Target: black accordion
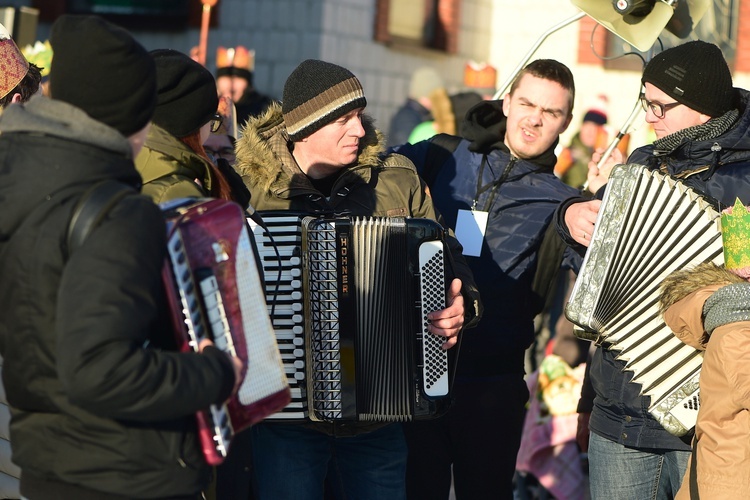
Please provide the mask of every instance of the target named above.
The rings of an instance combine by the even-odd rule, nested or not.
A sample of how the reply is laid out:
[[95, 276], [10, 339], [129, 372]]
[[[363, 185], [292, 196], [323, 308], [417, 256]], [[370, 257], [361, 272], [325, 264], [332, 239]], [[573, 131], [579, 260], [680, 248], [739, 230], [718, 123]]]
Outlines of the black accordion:
[[582, 338], [601, 341], [610, 349], [617, 351], [617, 358], [625, 363], [625, 369], [634, 372], [632, 382], [641, 385], [641, 394], [650, 397], [649, 411], [670, 433], [680, 436], [688, 432], [695, 424], [699, 407], [699, 376], [704, 354], [680, 341], [665, 324], [659, 312], [658, 299], [660, 286], [665, 277], [676, 270], [689, 268], [704, 262], [723, 263], [723, 250], [719, 223], [720, 215], [702, 196], [680, 182], [636, 164], [617, 165], [611, 174], [589, 247], [565, 311], [569, 320], [585, 330], [575, 332]]
[[315, 421], [405, 421], [432, 418], [445, 412], [449, 404], [452, 370], [441, 338], [427, 331], [427, 314], [445, 307], [447, 253], [444, 242], [445, 232], [440, 224], [426, 218], [314, 217], [285, 212], [261, 212], [265, 228], [250, 220], [262, 262], [266, 285], [266, 300], [292, 393], [292, 403], [269, 419], [309, 419]]

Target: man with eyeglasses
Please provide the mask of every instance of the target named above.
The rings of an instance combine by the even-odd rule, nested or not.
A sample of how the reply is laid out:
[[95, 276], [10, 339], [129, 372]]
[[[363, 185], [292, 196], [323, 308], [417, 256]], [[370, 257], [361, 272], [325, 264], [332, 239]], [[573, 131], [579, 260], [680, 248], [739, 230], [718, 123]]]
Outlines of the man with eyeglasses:
[[[654, 143], [636, 149], [627, 160], [667, 174], [724, 206], [732, 205], [737, 196], [746, 203], [750, 202], [750, 112], [748, 105], [750, 92], [733, 88], [731, 73], [719, 47], [702, 41], [692, 41], [660, 52], [646, 65], [642, 78], [644, 89], [640, 99], [646, 113], [645, 119], [653, 128], [657, 138]], [[680, 487], [689, 455], [692, 434], [679, 438], [670, 434], [648, 413], [649, 399], [640, 395], [640, 385], [629, 383], [633, 376], [611, 350], [596, 348], [589, 363], [579, 408], [579, 443], [585, 452], [588, 448], [592, 499], [673, 498]], [[563, 203], [555, 216], [558, 229], [566, 242], [582, 253], [588, 247], [601, 201], [576, 198]], [[615, 149], [600, 173], [597, 168], [602, 152], [595, 153], [589, 166], [589, 187], [601, 198], [606, 177], [613, 166], [623, 162], [622, 154]]]

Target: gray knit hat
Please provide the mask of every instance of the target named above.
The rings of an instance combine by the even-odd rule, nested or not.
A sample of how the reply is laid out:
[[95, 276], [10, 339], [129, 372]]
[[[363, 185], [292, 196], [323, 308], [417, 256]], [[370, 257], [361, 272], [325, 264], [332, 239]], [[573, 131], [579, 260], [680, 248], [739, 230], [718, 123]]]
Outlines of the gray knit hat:
[[642, 77], [642, 82], [652, 84], [677, 101], [701, 113], [714, 117], [721, 116], [732, 108], [734, 93], [731, 73], [720, 48], [713, 44], [698, 40], [682, 44], [659, 53], [647, 64]]
[[349, 70], [331, 63], [310, 59], [302, 62], [289, 76], [284, 87], [282, 101], [282, 110], [287, 131], [292, 141], [298, 141], [310, 135], [324, 126], [355, 109], [365, 107], [367, 103], [361, 83]]

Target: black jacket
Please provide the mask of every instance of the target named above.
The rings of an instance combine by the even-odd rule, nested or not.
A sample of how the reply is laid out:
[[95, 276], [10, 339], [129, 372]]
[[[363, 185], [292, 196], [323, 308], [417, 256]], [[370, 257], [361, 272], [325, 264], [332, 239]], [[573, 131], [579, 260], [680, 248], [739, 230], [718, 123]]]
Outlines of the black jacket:
[[167, 352], [175, 344], [165, 308], [160, 272], [166, 254], [165, 227], [159, 208], [144, 196], [127, 196], [66, 262], [64, 243], [71, 210], [85, 189], [97, 181], [112, 178], [140, 188], [140, 178], [134, 167], [128, 142], [117, 131], [90, 118], [76, 107], [37, 96], [24, 106], [12, 104], [0, 118], [0, 286], [0, 351], [4, 359], [3, 380], [12, 410], [11, 435], [14, 462], [22, 468], [21, 493], [37, 486], [31, 478], [61, 482], [96, 491], [145, 498], [195, 494], [204, 486], [207, 475], [194, 431], [194, 411], [227, 398], [234, 376], [227, 357], [214, 348], [202, 355]]

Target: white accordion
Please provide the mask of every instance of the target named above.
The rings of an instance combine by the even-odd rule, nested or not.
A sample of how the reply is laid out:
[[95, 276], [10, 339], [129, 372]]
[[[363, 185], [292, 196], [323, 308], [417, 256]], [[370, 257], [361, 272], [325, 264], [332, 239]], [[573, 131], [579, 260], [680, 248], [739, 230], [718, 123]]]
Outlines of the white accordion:
[[673, 271], [692, 267], [703, 262], [724, 264], [719, 213], [695, 191], [681, 183], [640, 165], [630, 164], [615, 166], [608, 183], [588, 250], [565, 310], [566, 317], [585, 331], [576, 333], [582, 338], [601, 341], [611, 350], [618, 351], [617, 358], [625, 363], [625, 369], [634, 373], [632, 382], [642, 385], [641, 394], [650, 397], [649, 412], [672, 434], [682, 436], [695, 426], [699, 405], [699, 376], [703, 357], [702, 353], [678, 340], [664, 322], [659, 312], [658, 296], [661, 282]]

